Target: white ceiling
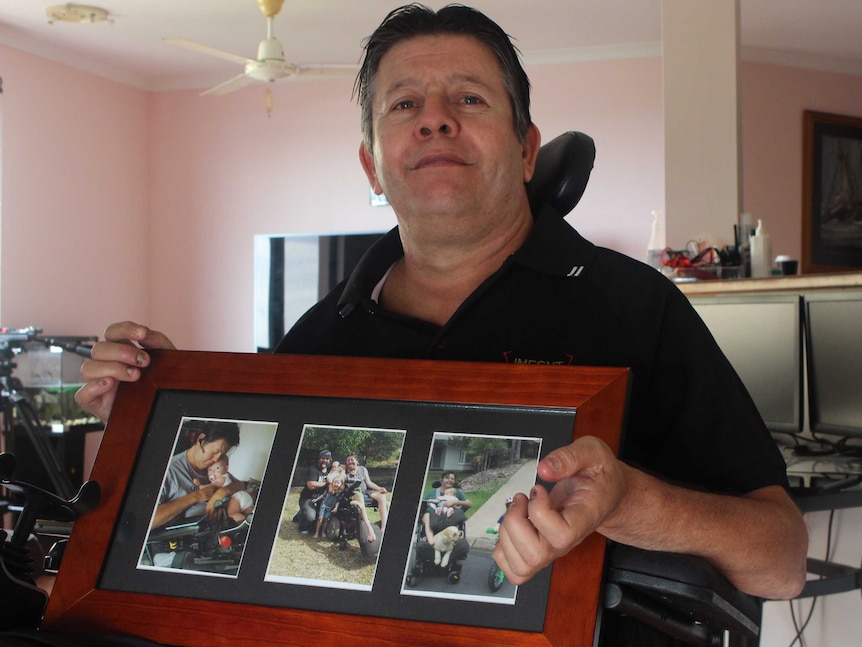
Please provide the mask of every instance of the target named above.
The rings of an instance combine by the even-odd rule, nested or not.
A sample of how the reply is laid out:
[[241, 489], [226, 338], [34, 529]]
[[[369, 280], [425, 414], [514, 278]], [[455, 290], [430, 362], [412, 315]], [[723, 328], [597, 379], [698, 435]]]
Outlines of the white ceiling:
[[[109, 11], [113, 21], [94, 24], [48, 23], [45, 8], [61, 3], [50, 0], [0, 0], [0, 43], [152, 91], [208, 87], [242, 72], [238, 64], [163, 43], [162, 37], [181, 37], [254, 59], [258, 42], [266, 36], [266, 21], [255, 0], [83, 0], [82, 4], [95, 5]], [[660, 53], [661, 0], [465, 0], [490, 16], [514, 37], [527, 62], [617, 57]], [[741, 33], [744, 57], [862, 75], [862, 0], [741, 0]], [[355, 64], [360, 59], [362, 39], [373, 31], [388, 11], [403, 2], [378, 0], [287, 0], [274, 25], [274, 33], [283, 44], [288, 62]], [[447, 3], [428, 0], [427, 5], [437, 8]]]

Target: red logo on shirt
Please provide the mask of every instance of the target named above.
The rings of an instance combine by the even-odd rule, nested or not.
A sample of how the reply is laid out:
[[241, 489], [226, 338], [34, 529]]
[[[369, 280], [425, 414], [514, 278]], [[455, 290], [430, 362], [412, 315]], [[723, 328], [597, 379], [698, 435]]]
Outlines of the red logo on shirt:
[[542, 359], [518, 357], [514, 356], [514, 351], [505, 351], [503, 355], [506, 363], [519, 364], [550, 365], [571, 365], [574, 360], [573, 356], [568, 354], [564, 355], [564, 359]]

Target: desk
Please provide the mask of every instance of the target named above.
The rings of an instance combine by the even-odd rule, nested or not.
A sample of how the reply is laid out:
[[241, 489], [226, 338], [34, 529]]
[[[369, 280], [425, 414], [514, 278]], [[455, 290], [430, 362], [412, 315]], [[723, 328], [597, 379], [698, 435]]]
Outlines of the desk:
[[[858, 458], [832, 455], [788, 459], [788, 476], [792, 483], [799, 482], [799, 486], [790, 488], [795, 502], [802, 513], [862, 507], [862, 467]], [[862, 589], [862, 569], [808, 557], [807, 566], [809, 573], [820, 577], [807, 581], [799, 598], [816, 597]]]

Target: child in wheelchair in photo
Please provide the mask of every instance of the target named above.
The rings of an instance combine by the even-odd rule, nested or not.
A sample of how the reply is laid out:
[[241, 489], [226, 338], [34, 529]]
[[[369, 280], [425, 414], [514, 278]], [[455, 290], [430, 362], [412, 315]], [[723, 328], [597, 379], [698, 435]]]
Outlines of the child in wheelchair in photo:
[[337, 495], [337, 500], [331, 502], [333, 506], [328, 522], [323, 530], [324, 536], [336, 543], [340, 550], [347, 550], [350, 541], [358, 540], [360, 550], [363, 556], [375, 556], [379, 553], [381, 531], [379, 522], [372, 524], [367, 515], [367, 509], [376, 509], [378, 504], [369, 497], [365, 497], [365, 508], [360, 504], [356, 497], [361, 494], [359, 490], [360, 485], [358, 481], [349, 481], [344, 484], [343, 490]]

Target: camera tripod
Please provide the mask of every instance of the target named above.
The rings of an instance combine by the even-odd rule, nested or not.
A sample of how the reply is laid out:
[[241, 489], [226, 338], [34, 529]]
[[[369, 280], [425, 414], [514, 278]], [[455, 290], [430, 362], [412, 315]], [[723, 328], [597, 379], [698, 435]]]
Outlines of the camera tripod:
[[13, 414], [17, 414], [17, 421], [22, 425], [55, 492], [13, 479], [17, 459], [10, 453], [0, 453], [0, 484], [7, 492], [22, 496], [23, 504], [11, 535], [0, 528], [0, 607], [4, 612], [0, 618], [0, 631], [15, 629], [34, 629], [39, 626], [49, 595], [36, 586], [34, 576], [36, 560], [28, 546], [37, 520], [42, 519], [61, 522], [69, 522], [94, 508], [99, 503], [100, 491], [98, 484], [92, 481], [85, 482], [77, 493], [44, 432], [44, 427], [18, 379], [13, 377], [15, 349], [19, 349], [25, 342], [34, 340], [49, 343], [36, 337], [37, 329], [12, 330], [0, 329], [0, 411], [5, 431], [14, 432]]
[[42, 341], [37, 337], [38, 329], [29, 328], [10, 331], [0, 328], [0, 410], [4, 423], [4, 431], [9, 432], [7, 437], [11, 438], [14, 431], [13, 414], [17, 414], [17, 418], [26, 433], [57, 495], [68, 498], [74, 494], [74, 488], [51, 444], [43, 433], [44, 427], [18, 379], [12, 376], [12, 372], [16, 365], [14, 361], [15, 349], [21, 349], [26, 342], [35, 340]]

